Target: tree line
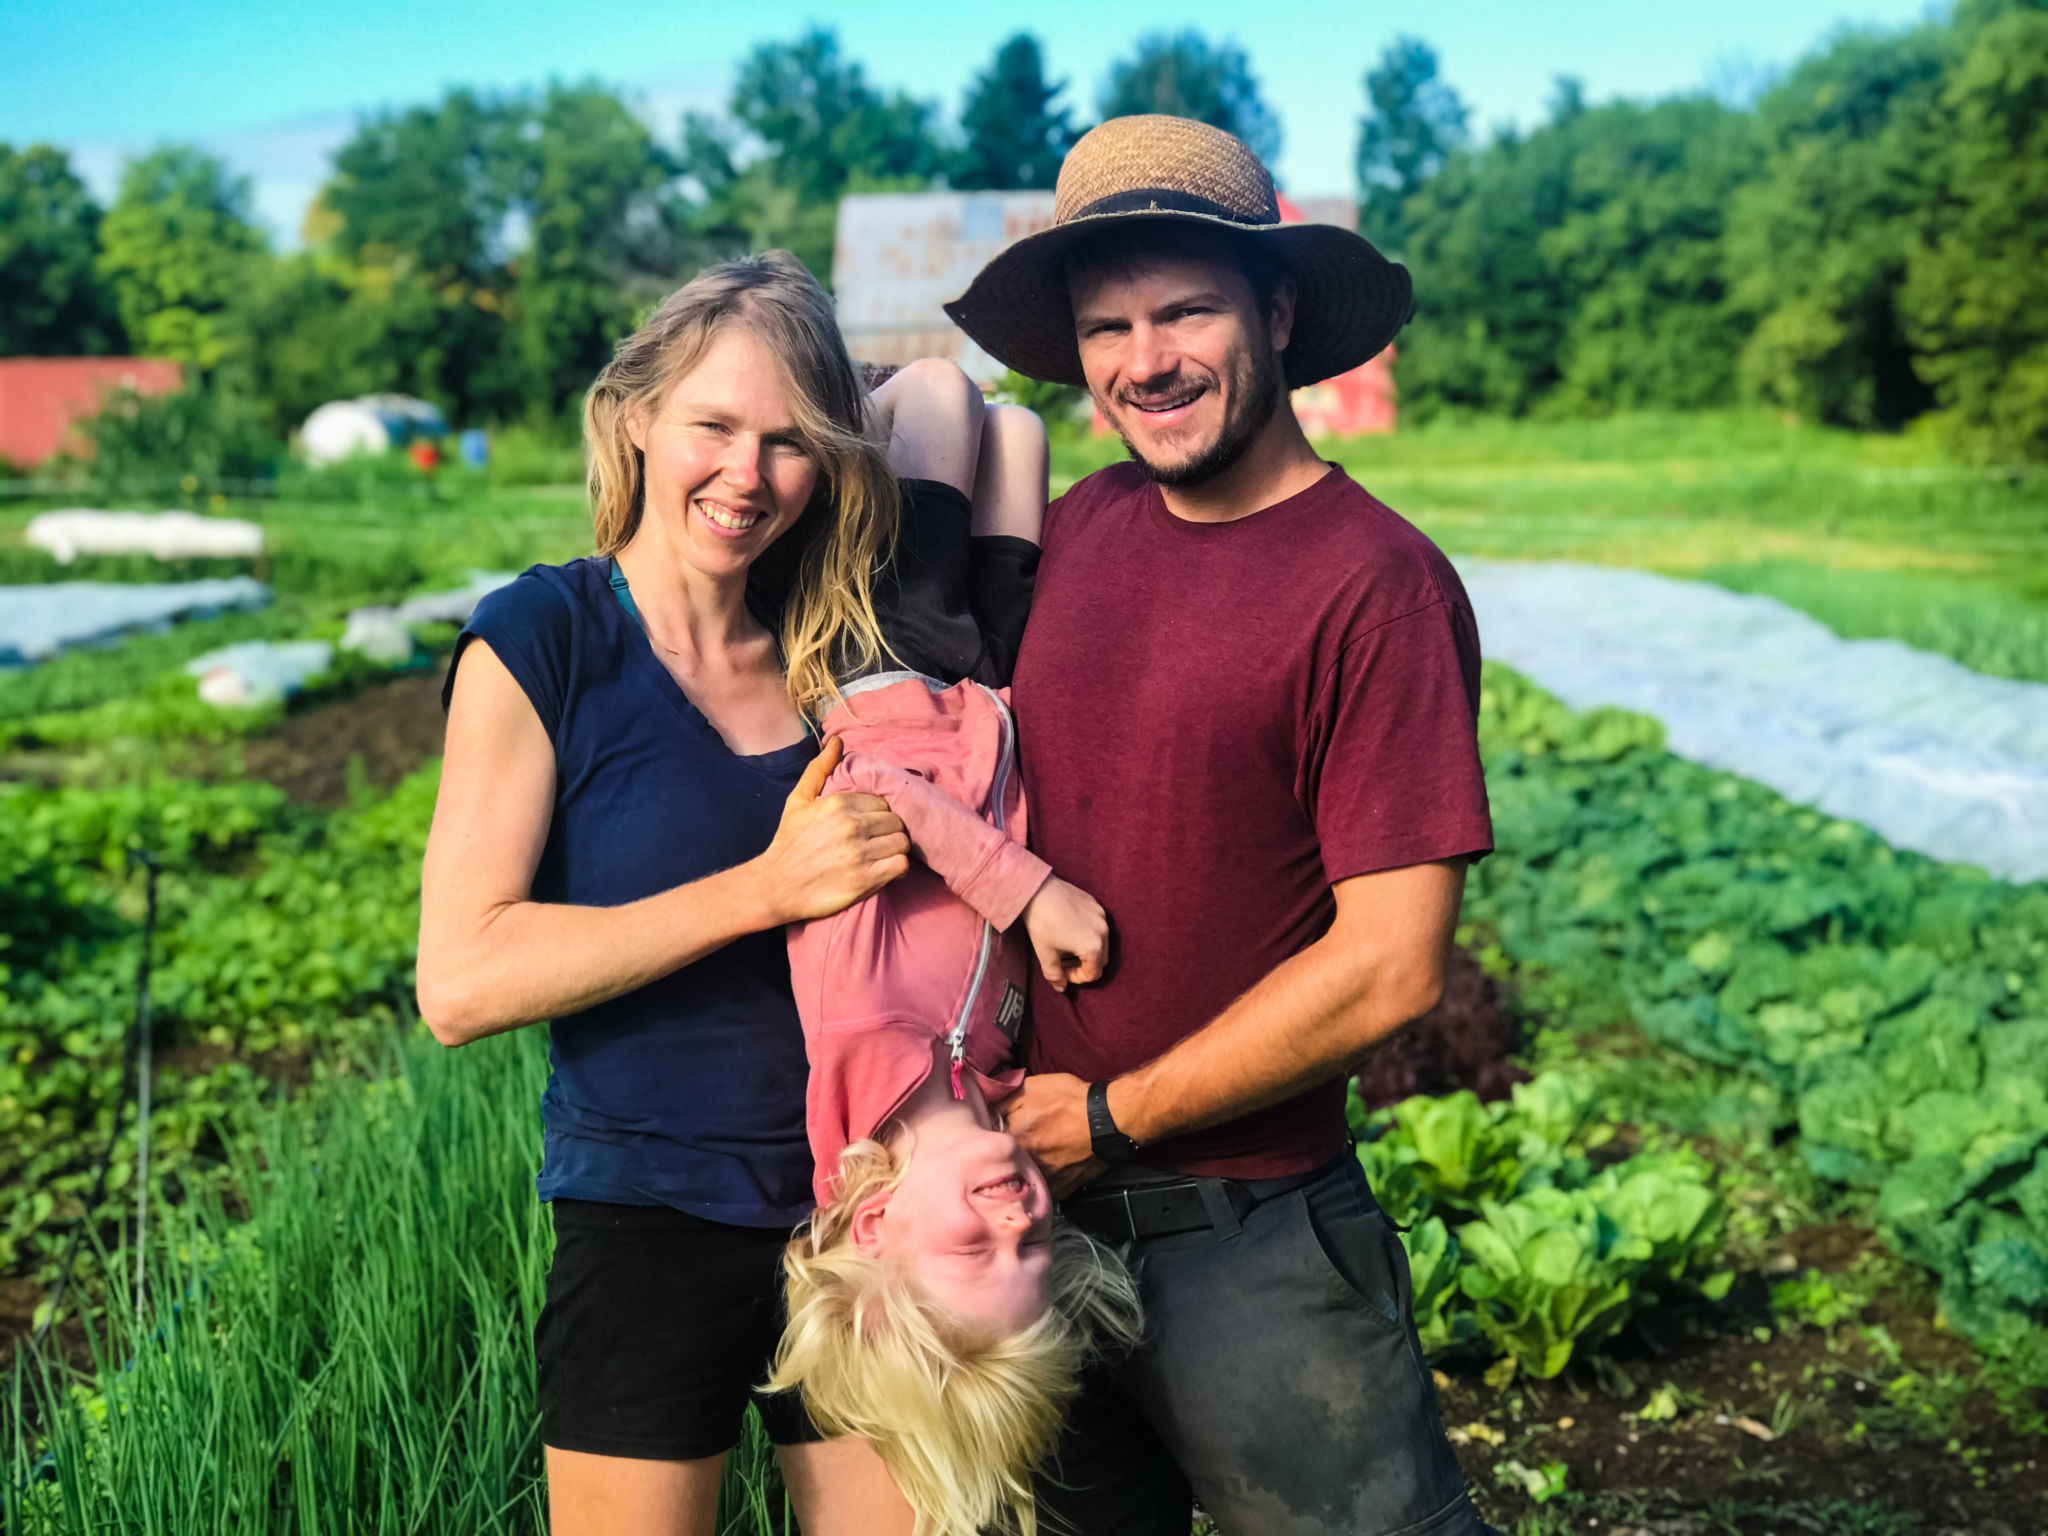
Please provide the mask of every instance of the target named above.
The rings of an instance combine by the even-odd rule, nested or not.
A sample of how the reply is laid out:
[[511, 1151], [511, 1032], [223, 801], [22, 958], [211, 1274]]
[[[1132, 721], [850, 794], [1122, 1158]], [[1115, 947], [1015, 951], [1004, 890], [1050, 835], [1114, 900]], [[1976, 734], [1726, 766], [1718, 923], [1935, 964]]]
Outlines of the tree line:
[[1694, 409], [1755, 402], [1849, 428], [1891, 429], [1924, 419], [1968, 452], [1998, 460], [2048, 458], [2048, 6], [2041, 0], [1957, 0], [1949, 16], [1897, 31], [1843, 31], [1745, 107], [1698, 95], [1588, 107], [1574, 82], [1561, 80], [1542, 126], [1470, 144], [1465, 111], [1421, 43], [1397, 43], [1366, 78], [1370, 106], [1359, 146], [1364, 222], [1414, 268], [1420, 310], [1402, 339], [1398, 375], [1408, 410], [1580, 415], [1641, 408]]
[[[1356, 160], [1361, 229], [1415, 270], [1419, 312], [1401, 342], [1398, 377], [1410, 417], [1450, 412], [1576, 414], [1766, 403], [1811, 419], [1888, 430], [1925, 417], [1985, 457], [2048, 457], [2048, 0], [1959, 0], [1950, 15], [1901, 30], [1841, 32], [1748, 104], [1697, 94], [1589, 107], [1575, 82], [1560, 79], [1544, 123], [1481, 140], [1426, 43], [1398, 38], [1365, 74]], [[706, 262], [747, 249], [786, 246], [829, 279], [837, 199], [853, 191], [1048, 188], [1083, 122], [1029, 34], [1010, 38], [969, 84], [954, 128], [933, 103], [877, 86], [825, 28], [757, 47], [741, 65], [723, 114], [692, 114], [664, 141], [614, 93], [590, 83], [503, 94], [453, 90], [438, 102], [368, 118], [338, 151], [294, 252], [274, 252], [252, 217], [248, 184], [196, 149], [169, 146], [130, 162], [103, 210], [55, 147], [0, 148], [0, 356], [139, 352], [178, 358], [251, 429], [278, 440], [324, 399], [395, 389], [434, 399], [458, 422], [563, 423], [613, 343], [656, 299]], [[1147, 37], [1112, 68], [1095, 102], [1101, 117], [1164, 110], [1226, 126], [1270, 159], [1281, 135], [1241, 49], [1191, 31]]]
[[[755, 48], [739, 69], [724, 115], [691, 114], [666, 143], [615, 93], [590, 83], [495, 95], [456, 89], [435, 103], [367, 118], [337, 152], [292, 253], [275, 252], [253, 218], [250, 183], [192, 146], [167, 146], [129, 162], [104, 210], [54, 146], [0, 147], [0, 355], [144, 354], [179, 359], [203, 384], [220, 436], [280, 439], [322, 401], [384, 389], [412, 393], [439, 403], [454, 421], [567, 425], [582, 390], [638, 316], [705, 263], [750, 249], [788, 247], [829, 282], [837, 199], [849, 192], [927, 188], [1049, 188], [1080, 126], [1029, 35], [1008, 40], [968, 88], [957, 135], [942, 129], [937, 105], [876, 86], [826, 28]], [[1100, 102], [1104, 116], [1161, 109], [1211, 119], [1277, 152], [1278, 124], [1260, 102], [1243, 50], [1189, 33], [1148, 37], [1112, 71]], [[205, 435], [204, 421], [169, 436]]]

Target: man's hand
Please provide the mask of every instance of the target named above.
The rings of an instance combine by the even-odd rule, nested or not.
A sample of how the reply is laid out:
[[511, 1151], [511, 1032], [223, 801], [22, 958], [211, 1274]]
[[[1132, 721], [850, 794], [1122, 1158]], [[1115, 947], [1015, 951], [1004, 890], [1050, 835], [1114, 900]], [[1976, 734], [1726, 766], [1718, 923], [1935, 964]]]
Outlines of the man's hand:
[[1093, 1154], [1086, 1110], [1087, 1082], [1067, 1074], [1030, 1074], [1019, 1091], [1002, 1102], [1005, 1125], [1043, 1170], [1055, 1198], [1059, 1200], [1100, 1173], [1105, 1166]]
[[1064, 992], [1069, 984], [1083, 984], [1101, 979], [1107, 963], [1108, 921], [1102, 907], [1093, 897], [1055, 875], [1049, 875], [1021, 914], [1026, 930], [1043, 973], [1056, 990]]

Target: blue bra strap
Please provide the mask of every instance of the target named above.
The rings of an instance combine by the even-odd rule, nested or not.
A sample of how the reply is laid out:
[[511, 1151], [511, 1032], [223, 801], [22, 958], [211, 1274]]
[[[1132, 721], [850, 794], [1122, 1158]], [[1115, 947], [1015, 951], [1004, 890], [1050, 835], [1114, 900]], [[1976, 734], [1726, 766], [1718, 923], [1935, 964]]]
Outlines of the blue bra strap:
[[645, 627], [625, 576], [616, 559], [610, 561], [609, 586], [622, 607], [644, 631]]

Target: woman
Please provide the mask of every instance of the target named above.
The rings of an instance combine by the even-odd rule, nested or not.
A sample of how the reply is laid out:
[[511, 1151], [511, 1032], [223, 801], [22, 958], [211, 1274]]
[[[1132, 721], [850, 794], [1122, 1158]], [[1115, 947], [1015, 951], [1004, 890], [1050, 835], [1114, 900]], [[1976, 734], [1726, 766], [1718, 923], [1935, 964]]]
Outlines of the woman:
[[[436, 1037], [451, 1045], [553, 1019], [540, 1196], [552, 1203], [557, 1247], [535, 1345], [554, 1532], [709, 1533], [721, 1475], [752, 1385], [766, 1378], [779, 1327], [778, 1263], [790, 1229], [810, 1208], [803, 1044], [788, 977], [783, 925], [836, 912], [905, 872], [909, 845], [902, 825], [875, 796], [819, 794], [840, 749], [817, 752], [786, 681], [822, 676], [825, 634], [878, 645], [870, 584], [896, 518], [896, 487], [880, 448], [864, 431], [864, 398], [824, 292], [793, 257], [776, 252], [712, 268], [671, 297], [623, 344], [588, 394], [585, 417], [597, 557], [532, 570], [479, 605], [451, 667], [444, 775], [426, 856], [419, 966], [420, 1010]], [[790, 1393], [760, 1404], [799, 1517], [809, 1536], [909, 1531], [912, 1516], [870, 1448], [857, 1440], [820, 1441]]]

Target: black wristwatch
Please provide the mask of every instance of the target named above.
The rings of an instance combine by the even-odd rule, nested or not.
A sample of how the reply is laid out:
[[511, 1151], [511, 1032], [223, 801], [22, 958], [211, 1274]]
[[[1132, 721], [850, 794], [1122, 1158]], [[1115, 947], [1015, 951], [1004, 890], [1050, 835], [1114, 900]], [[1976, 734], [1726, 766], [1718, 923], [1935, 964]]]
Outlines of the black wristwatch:
[[1087, 1120], [1094, 1154], [1111, 1167], [1130, 1161], [1140, 1151], [1140, 1144], [1117, 1128], [1107, 1102], [1107, 1081], [1090, 1084], [1086, 1097]]

